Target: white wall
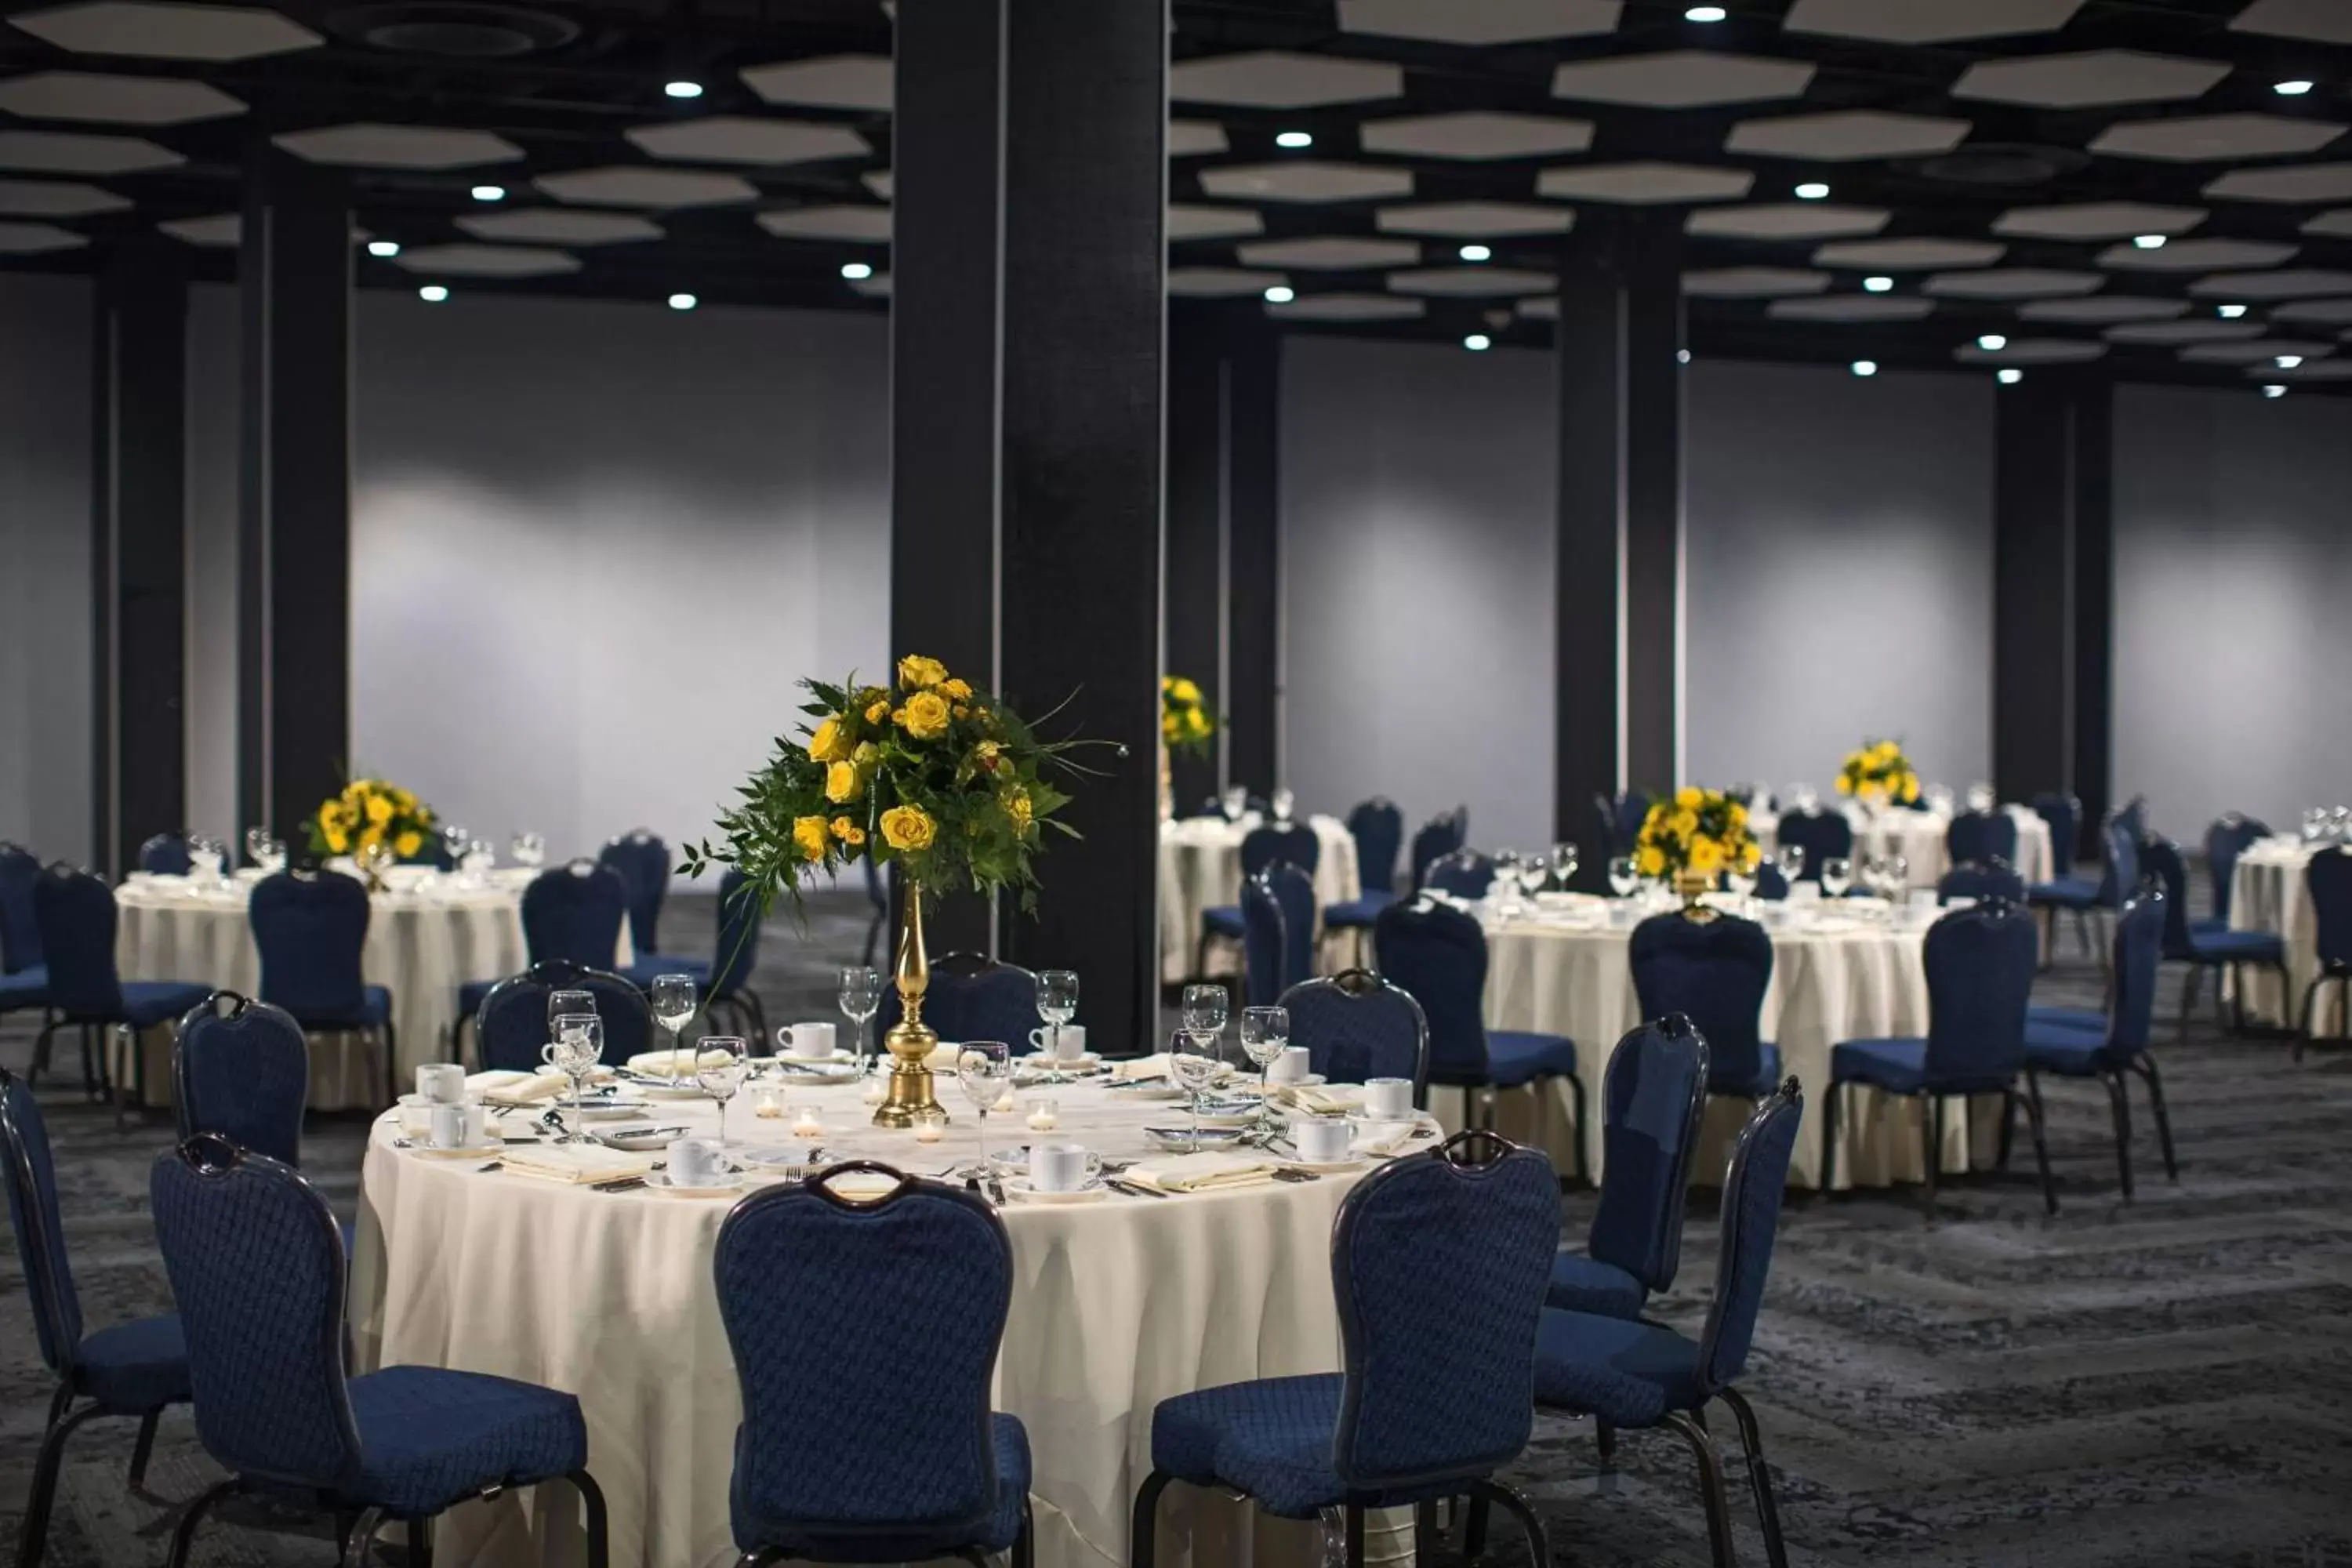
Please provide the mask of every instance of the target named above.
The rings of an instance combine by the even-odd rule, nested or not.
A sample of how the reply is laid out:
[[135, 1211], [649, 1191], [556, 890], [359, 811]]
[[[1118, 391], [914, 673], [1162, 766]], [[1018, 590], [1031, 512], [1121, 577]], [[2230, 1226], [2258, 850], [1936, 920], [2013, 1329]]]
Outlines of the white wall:
[[0, 839], [18, 840], [42, 858], [86, 861], [95, 851], [92, 813], [92, 659], [89, 438], [92, 425], [90, 291], [85, 279], [16, 275], [0, 277], [0, 581], [6, 588], [0, 599]]
[[1698, 782], [1813, 783], [1825, 793], [1845, 753], [1868, 736], [1899, 736], [1924, 775], [1959, 787], [1990, 773], [1993, 387], [1987, 376], [1885, 374], [1867, 380], [1836, 369], [1699, 360], [1686, 376], [1685, 773]]
[[1475, 842], [1486, 847], [1542, 845], [1551, 838], [1554, 735], [1554, 362], [1549, 354], [1504, 350], [1476, 355], [1446, 346], [1294, 337], [1284, 343], [1280, 410], [1284, 691], [1281, 731], [1286, 777], [1306, 808], [1339, 813], [1374, 793], [1397, 800], [1412, 827], [1433, 813], [1467, 801]]
[[2307, 806], [2352, 802], [2352, 402], [2304, 395], [2265, 401], [2256, 392], [2123, 386], [2116, 399], [2116, 623], [2114, 723], [2115, 794], [2147, 793], [2156, 826], [2184, 841], [2199, 840], [2211, 818], [2231, 808], [2258, 816], [2280, 830], [2292, 830]]

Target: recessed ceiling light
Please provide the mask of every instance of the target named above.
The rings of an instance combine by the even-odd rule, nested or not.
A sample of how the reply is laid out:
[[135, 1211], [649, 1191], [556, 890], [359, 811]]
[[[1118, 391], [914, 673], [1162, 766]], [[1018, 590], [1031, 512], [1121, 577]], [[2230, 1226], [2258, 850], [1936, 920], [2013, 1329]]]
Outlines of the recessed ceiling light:
[[697, 296], [691, 293], [678, 292], [668, 295], [667, 305], [675, 310], [686, 311], [695, 309], [698, 302]]
[[1997, 371], [1996, 379], [2000, 385], [2011, 385], [2021, 382], [2024, 374], [2021, 370], [2012, 367], [2007, 367]]
[[1463, 340], [1463, 346], [1467, 350], [1474, 352], [1484, 352], [1491, 347], [1491, 339], [1485, 333], [1475, 333], [1467, 336]]
[[2275, 356], [2274, 362], [2280, 369], [2293, 369], [2300, 366], [2304, 362], [2304, 356], [2297, 354], [2282, 354]]
[[698, 82], [682, 79], [667, 82], [664, 89], [667, 96], [674, 99], [689, 100], [700, 97], [704, 89]]
[[1277, 133], [1275, 140], [1277, 146], [1286, 149], [1305, 149], [1312, 146], [1314, 139], [1311, 133], [1302, 131], [1286, 131]]
[[2263, 389], [2263, 395], [2267, 398], [2278, 398], [2284, 396], [2289, 389], [2282, 384], [2273, 384], [2264, 385]]
[[2167, 242], [2167, 237], [2160, 234], [2148, 234], [2135, 237], [2133, 243], [2136, 247], [2146, 250], [2160, 249]]
[[368, 243], [367, 251], [370, 256], [382, 258], [388, 258], [398, 255], [401, 247], [396, 242], [386, 240], [374, 240]]
[[1865, 377], [1873, 376], [1877, 373], [1878, 367], [1875, 362], [1865, 360], [1859, 360], [1852, 363], [1851, 368], [1853, 374], [1857, 376]]
[[2281, 96], [2302, 96], [2309, 94], [2313, 90], [2315, 83], [2305, 79], [2289, 79], [2274, 83], [2274, 91]]
[[1488, 246], [1475, 243], [1463, 245], [1458, 251], [1459, 258], [1465, 262], [1484, 262], [1491, 259], [1492, 252]]
[[419, 299], [426, 302], [436, 303], [446, 301], [449, 296], [448, 288], [436, 284], [430, 284], [421, 287], [418, 290]]
[[1691, 362], [1691, 352], [1686, 349], [1677, 350], [1677, 363], [1686, 365]]
[[1685, 14], [1685, 19], [1692, 22], [1711, 24], [1724, 21], [1727, 15], [1726, 8], [1719, 5], [1701, 5], [1689, 7]]
[[2232, 303], [2225, 303], [2217, 306], [2217, 313], [2221, 318], [2232, 320], [2243, 317], [2246, 313], [2248, 307], [2243, 304]]
[[481, 184], [472, 187], [471, 195], [474, 199], [480, 202], [492, 203], [503, 200], [507, 194], [504, 187], [493, 184]]
[[1831, 187], [1824, 182], [1808, 182], [1795, 185], [1793, 194], [1799, 198], [1805, 200], [1824, 200], [1831, 195]]
[[873, 274], [873, 268], [869, 264], [862, 262], [850, 262], [843, 265], [840, 268], [840, 274], [844, 279], [851, 280], [861, 280], [870, 278]]
[[1266, 288], [1264, 291], [1264, 298], [1266, 302], [1279, 304], [1291, 302], [1295, 298], [1295, 290], [1289, 286], [1277, 284]]
[[1882, 276], [1874, 276], [1864, 279], [1863, 287], [1866, 292], [1876, 293], [1891, 292], [1895, 286], [1894, 280], [1891, 277]]
[[2008, 341], [2005, 336], [1999, 334], [1983, 334], [1977, 341], [1979, 348], [1986, 352], [1999, 352], [2006, 348]]

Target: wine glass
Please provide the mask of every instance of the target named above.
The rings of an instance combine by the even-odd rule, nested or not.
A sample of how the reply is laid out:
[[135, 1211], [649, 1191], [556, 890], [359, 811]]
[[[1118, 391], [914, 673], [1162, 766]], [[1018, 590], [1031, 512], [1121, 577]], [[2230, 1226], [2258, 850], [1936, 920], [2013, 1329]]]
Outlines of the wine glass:
[[1497, 895], [1499, 912], [1508, 913], [1517, 907], [1518, 880], [1517, 874], [1520, 859], [1517, 851], [1506, 848], [1496, 850], [1492, 859], [1492, 879], [1489, 890]]
[[541, 835], [531, 831], [519, 831], [512, 837], [509, 847], [511, 857], [517, 865], [526, 869], [536, 869], [543, 863], [545, 857], [545, 844]]
[[1788, 843], [1778, 846], [1775, 858], [1776, 864], [1790, 889], [1793, 890], [1796, 885], [1802, 878], [1807, 859], [1807, 851], [1801, 844]]
[[1629, 855], [1612, 858], [1607, 866], [1607, 875], [1610, 887], [1618, 899], [1631, 898], [1639, 882], [1636, 863]]
[[272, 840], [271, 831], [267, 826], [256, 825], [245, 830], [243, 840], [248, 863], [257, 867], [262, 864], [264, 846]]
[[215, 884], [221, 880], [226, 852], [220, 840], [207, 834], [199, 833], [189, 836], [186, 841], [192, 869], [192, 879]]
[[727, 1149], [726, 1126], [727, 1105], [747, 1079], [748, 1040], [737, 1036], [705, 1036], [698, 1043], [696, 1058], [696, 1082], [719, 1106], [719, 1142], [722, 1158]]
[[1570, 840], [1554, 844], [1550, 852], [1551, 871], [1558, 888], [1563, 891], [1569, 889], [1579, 868], [1580, 859], [1580, 849], [1578, 845]]
[[255, 866], [264, 876], [274, 875], [285, 869], [288, 859], [287, 847], [281, 839], [265, 830], [260, 839], [250, 847]]
[[1272, 794], [1269, 804], [1275, 821], [1286, 825], [1291, 821], [1295, 806], [1295, 793], [1286, 785], [1276, 789]]
[[1831, 899], [1843, 899], [1852, 885], [1854, 867], [1849, 858], [1832, 857], [1824, 859], [1821, 868], [1820, 884], [1825, 897]]
[[1279, 1005], [1244, 1007], [1241, 1023], [1241, 1039], [1244, 1052], [1261, 1070], [1260, 1128], [1270, 1129], [1276, 1122], [1270, 1097], [1270, 1069], [1274, 1062], [1280, 1058], [1288, 1043], [1290, 1023], [1287, 1009]]
[[573, 1116], [572, 1126], [558, 1142], [583, 1142], [591, 1141], [584, 1129], [584, 1080], [601, 1058], [604, 1042], [603, 1021], [594, 1012], [566, 1013], [551, 1020], [551, 1037], [541, 1057], [570, 1079]]
[[1758, 879], [1755, 869], [1735, 860], [1726, 866], [1722, 875], [1725, 889], [1736, 900], [1742, 917], [1753, 917], [1753, 897]]
[[679, 1058], [683, 1028], [691, 1022], [698, 1009], [698, 985], [695, 977], [688, 973], [660, 973], [654, 978], [648, 995], [654, 1019], [669, 1036], [672, 1042], [671, 1075], [674, 1080], [682, 1080], [685, 1065]]
[[467, 848], [473, 836], [465, 826], [452, 821], [444, 824], [439, 830], [439, 839], [448, 863], [454, 868], [462, 868]]
[[868, 1068], [867, 1029], [869, 1021], [878, 1010], [884, 983], [878, 970], [865, 966], [842, 967], [838, 975], [838, 1007], [855, 1024], [856, 1037], [853, 1057], [860, 1078], [864, 1077]]
[[1078, 1002], [1079, 982], [1076, 972], [1066, 970], [1045, 970], [1037, 973], [1036, 1010], [1050, 1030], [1046, 1067], [1053, 1081], [1063, 1081], [1058, 1044], [1061, 1026], [1074, 1019]]
[[1220, 794], [1220, 812], [1229, 824], [1240, 822], [1247, 804], [1247, 788], [1240, 784], [1227, 784]]
[[1196, 984], [1183, 989], [1180, 1038], [1191, 1050], [1171, 1049], [1171, 1077], [1190, 1094], [1193, 1148], [1199, 1147], [1199, 1093], [1213, 1081], [1220, 1063], [1215, 1051], [1228, 1020], [1230, 1002], [1225, 987], [1216, 984]]
[[1528, 904], [1532, 904], [1535, 894], [1543, 889], [1550, 876], [1550, 869], [1546, 856], [1531, 853], [1521, 858], [1517, 868], [1517, 878], [1520, 889]]
[[1899, 852], [1890, 852], [1884, 859], [1885, 888], [1885, 895], [1891, 904], [1901, 904], [1908, 898], [1909, 868], [1907, 858]]
[[995, 1041], [967, 1041], [960, 1046], [957, 1065], [958, 1079], [978, 1115], [979, 1169], [983, 1177], [991, 1171], [985, 1143], [985, 1125], [988, 1113], [1003, 1097], [1013, 1072], [1009, 1045]]

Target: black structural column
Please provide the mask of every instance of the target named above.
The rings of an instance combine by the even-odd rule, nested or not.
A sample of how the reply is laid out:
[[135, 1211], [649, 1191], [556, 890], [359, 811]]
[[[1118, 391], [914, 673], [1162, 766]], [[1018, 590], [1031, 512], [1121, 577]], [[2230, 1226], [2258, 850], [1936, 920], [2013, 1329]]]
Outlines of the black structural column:
[[1267, 794], [1281, 781], [1277, 726], [1281, 691], [1278, 640], [1280, 592], [1278, 451], [1279, 337], [1254, 321], [1253, 329], [1231, 344], [1227, 360], [1225, 437], [1227, 500], [1227, 603], [1226, 777], [1255, 793]]
[[1570, 244], [1561, 274], [1557, 342], [1560, 373], [1558, 450], [1556, 832], [1585, 847], [1588, 881], [1599, 875], [1601, 847], [1592, 799], [1628, 787], [1658, 792], [1679, 783], [1679, 685], [1683, 502], [1679, 214], [1601, 215]]
[[185, 583], [185, 280], [168, 257], [151, 247], [131, 247], [111, 258], [99, 282], [94, 323], [93, 536], [98, 586], [94, 668], [98, 857], [100, 867], [115, 875], [130, 868], [147, 837], [184, 826], [185, 774], [184, 598]]
[[2103, 382], [2039, 373], [1999, 395], [1996, 427], [1993, 710], [1994, 783], [2004, 799], [2023, 800], [2048, 789], [2073, 793], [2084, 807], [2079, 855], [2095, 844], [2098, 820], [2109, 805], [2113, 589], [2111, 388]]
[[349, 735], [352, 269], [349, 204], [340, 178], [264, 146], [249, 155], [239, 257], [243, 362], [240, 565], [238, 807], [243, 824], [267, 823], [299, 849], [298, 824], [343, 782], [351, 764]]

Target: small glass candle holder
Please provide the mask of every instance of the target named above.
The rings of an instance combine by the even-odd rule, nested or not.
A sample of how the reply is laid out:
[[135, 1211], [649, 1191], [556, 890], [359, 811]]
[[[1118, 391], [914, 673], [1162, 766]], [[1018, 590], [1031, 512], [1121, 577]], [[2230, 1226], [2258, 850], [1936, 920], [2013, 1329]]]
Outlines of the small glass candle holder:
[[913, 1134], [918, 1143], [935, 1144], [942, 1141], [946, 1135], [948, 1124], [946, 1115], [934, 1110], [919, 1115], [913, 1125]]
[[884, 1103], [888, 1097], [889, 1079], [887, 1074], [867, 1076], [862, 1087], [861, 1097], [863, 1103], [868, 1106], [878, 1106]]
[[784, 1114], [782, 1086], [756, 1080], [752, 1087], [752, 1096], [755, 1116], [764, 1119], [779, 1119]]
[[1048, 1095], [1030, 1096], [1022, 1102], [1027, 1126], [1032, 1131], [1047, 1132], [1055, 1131], [1058, 1126], [1058, 1101], [1055, 1097]]
[[814, 1104], [802, 1104], [793, 1108], [791, 1131], [794, 1137], [814, 1140], [823, 1136], [825, 1130], [820, 1108]]

